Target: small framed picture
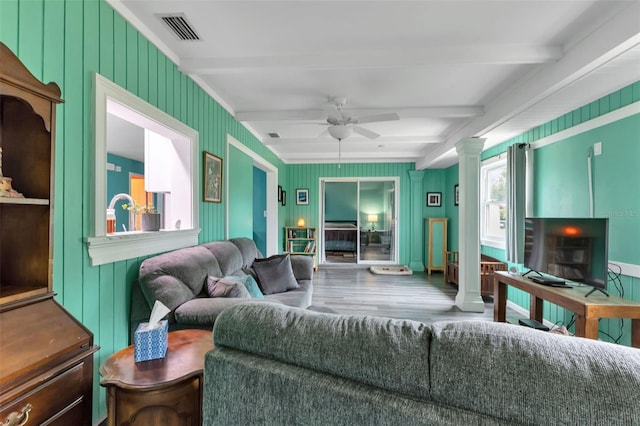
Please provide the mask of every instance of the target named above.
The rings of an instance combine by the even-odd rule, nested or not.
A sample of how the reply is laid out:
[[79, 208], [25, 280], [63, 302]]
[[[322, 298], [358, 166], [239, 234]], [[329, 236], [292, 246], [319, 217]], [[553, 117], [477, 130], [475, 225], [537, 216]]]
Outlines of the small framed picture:
[[296, 205], [308, 205], [309, 203], [309, 190], [307, 189], [296, 189]]
[[429, 207], [440, 207], [441, 205], [441, 201], [442, 193], [440, 192], [428, 192], [426, 196], [426, 205]]
[[282, 206], [286, 206], [286, 191], [282, 190], [281, 193], [281, 204]]
[[282, 200], [282, 186], [280, 185], [278, 185], [278, 198], [278, 202], [281, 202]]
[[221, 195], [222, 193], [222, 159], [214, 154], [204, 151], [203, 183], [203, 198], [205, 202], [221, 203], [222, 199]]
[[457, 183], [454, 187], [454, 205], [457, 206], [459, 205], [459, 186]]

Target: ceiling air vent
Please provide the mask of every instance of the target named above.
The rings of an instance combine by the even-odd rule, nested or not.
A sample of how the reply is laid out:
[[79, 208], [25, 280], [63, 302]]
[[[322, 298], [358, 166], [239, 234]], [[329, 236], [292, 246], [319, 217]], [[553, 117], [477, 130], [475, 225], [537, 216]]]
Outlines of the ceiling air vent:
[[280, 138], [280, 135], [277, 133], [268, 133], [268, 136], [271, 138]]
[[180, 40], [200, 40], [199, 36], [186, 19], [184, 15], [178, 14], [180, 15], [171, 15], [159, 16], [170, 28]]

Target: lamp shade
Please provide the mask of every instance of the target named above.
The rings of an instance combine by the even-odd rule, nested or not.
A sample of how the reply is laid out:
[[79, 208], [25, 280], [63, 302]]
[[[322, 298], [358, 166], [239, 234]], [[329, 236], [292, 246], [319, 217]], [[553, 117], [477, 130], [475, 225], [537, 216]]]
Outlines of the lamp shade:
[[304, 218], [298, 218], [297, 222], [297, 226], [299, 227], [303, 227], [305, 226], [305, 222]]
[[329, 134], [334, 138], [339, 140], [343, 140], [351, 135], [353, 130], [352, 126], [343, 125], [338, 123], [337, 125], [333, 125], [328, 128]]
[[368, 221], [371, 222], [377, 222], [378, 220], [378, 215], [376, 214], [369, 214], [368, 217]]

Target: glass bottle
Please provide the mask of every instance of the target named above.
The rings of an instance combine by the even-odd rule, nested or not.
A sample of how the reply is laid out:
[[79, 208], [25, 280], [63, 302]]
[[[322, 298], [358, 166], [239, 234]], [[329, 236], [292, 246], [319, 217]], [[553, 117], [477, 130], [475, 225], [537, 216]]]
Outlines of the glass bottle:
[[116, 231], [116, 221], [115, 210], [113, 209], [107, 209], [106, 214], [106, 233], [108, 234], [117, 232]]

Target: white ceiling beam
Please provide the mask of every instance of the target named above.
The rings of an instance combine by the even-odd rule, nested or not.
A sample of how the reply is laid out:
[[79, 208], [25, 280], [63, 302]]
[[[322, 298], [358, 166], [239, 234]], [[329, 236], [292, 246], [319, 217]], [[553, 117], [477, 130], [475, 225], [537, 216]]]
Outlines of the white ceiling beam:
[[563, 53], [561, 46], [517, 46], [513, 45], [487, 46], [468, 46], [434, 47], [418, 49], [401, 49], [381, 51], [338, 53], [287, 55], [251, 57], [195, 58], [180, 59], [179, 70], [189, 74], [207, 75], [246, 72], [263, 72], [269, 70], [316, 70], [391, 68], [413, 66], [424, 66], [448, 64], [538, 64], [560, 59]]
[[416, 163], [416, 169], [420, 170], [430, 166], [454, 147], [457, 142], [465, 137], [482, 136], [512, 118], [520, 114], [539, 102], [599, 68], [615, 58], [640, 44], [640, 2], [634, 2], [576, 44], [557, 62], [544, 65], [527, 80], [517, 82], [503, 92], [492, 102], [485, 106], [485, 115], [470, 120], [463, 126], [450, 134], [445, 143], [432, 149], [428, 149], [428, 153]]
[[[366, 109], [354, 109], [346, 108], [345, 111], [350, 117], [362, 117], [390, 112], [395, 112], [402, 118], [464, 118], [480, 116], [484, 114], [484, 108], [481, 106], [435, 106], [431, 107], [399, 108], [376, 109], [374, 108]], [[327, 111], [320, 109], [311, 109], [307, 110], [251, 111], [237, 111], [235, 115], [236, 120], [244, 122], [261, 121], [280, 121], [303, 120], [316, 120], [325, 121], [327, 117]]]
[[[343, 140], [343, 143], [347, 143], [352, 145], [363, 144], [375, 144], [375, 146], [383, 144], [412, 144], [419, 145], [436, 144], [444, 142], [444, 138], [431, 136], [399, 136], [389, 137], [381, 136], [373, 140], [364, 138], [352, 139], [351, 138]], [[334, 143], [338, 140], [326, 138], [270, 138], [268, 137], [263, 139], [263, 144], [282, 147], [287, 144], [289, 144], [294, 147], [299, 148], [300, 144], [317, 145], [323, 145]]]
[[[391, 153], [387, 152], [377, 153], [367, 153], [365, 157], [360, 153], [348, 153], [342, 152], [340, 159], [340, 163], [367, 163], [390, 162], [416, 162], [417, 156], [408, 155], [406, 152], [397, 152]], [[335, 152], [319, 153], [282, 154], [281, 158], [286, 164], [338, 163], [338, 153], [337, 146]]]

